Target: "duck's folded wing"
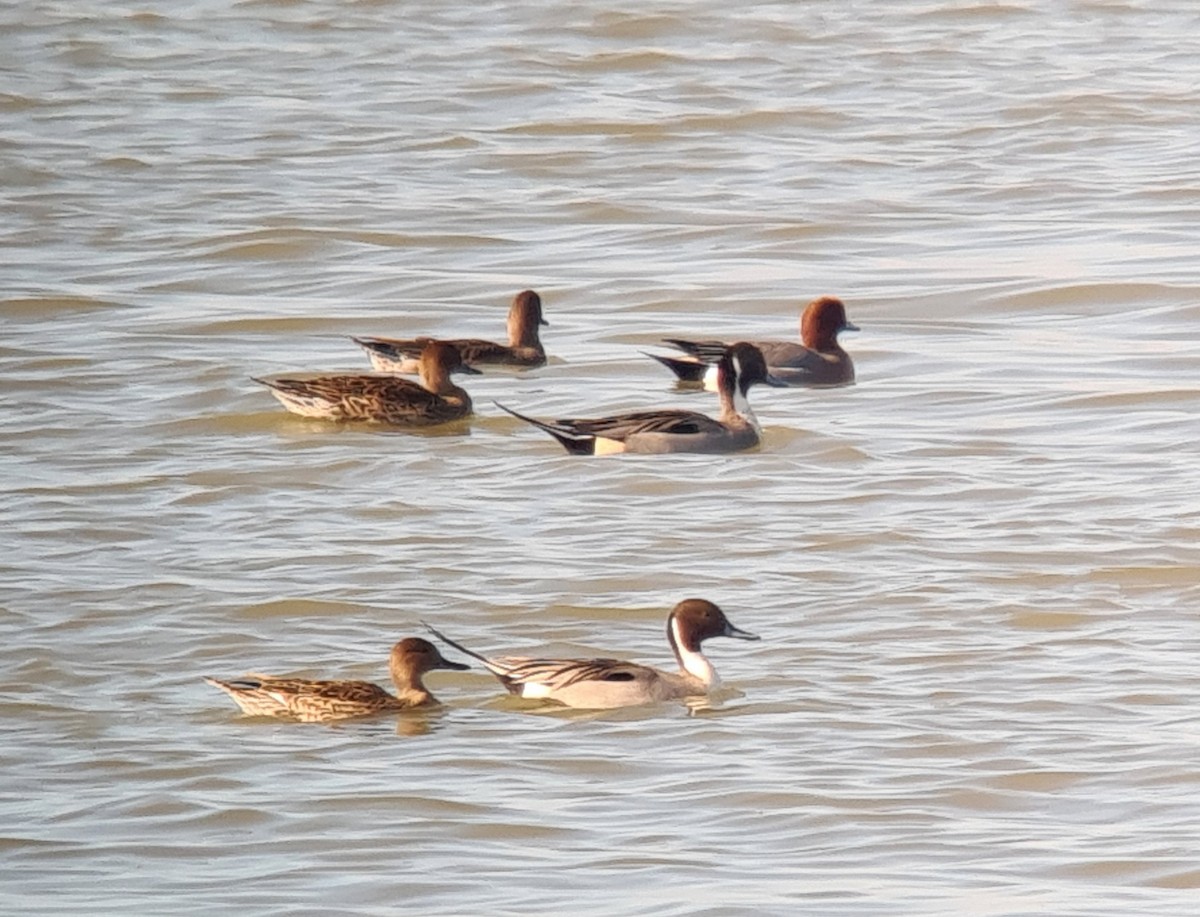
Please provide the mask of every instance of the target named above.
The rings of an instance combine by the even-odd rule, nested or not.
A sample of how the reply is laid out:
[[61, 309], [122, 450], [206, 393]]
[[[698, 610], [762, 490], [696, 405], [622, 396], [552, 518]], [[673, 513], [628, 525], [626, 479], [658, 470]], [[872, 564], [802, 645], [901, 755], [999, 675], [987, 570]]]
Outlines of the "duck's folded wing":
[[512, 354], [512, 348], [499, 343], [480, 339], [463, 339], [450, 341], [459, 352], [464, 363], [469, 365], [477, 363], [501, 362]]
[[352, 338], [356, 343], [368, 350], [376, 352], [394, 360], [399, 360], [405, 358], [418, 359], [425, 345], [434, 339], [427, 337], [421, 337], [414, 339], [398, 339], [385, 337], [357, 336]]
[[371, 704], [390, 701], [392, 697], [388, 692], [376, 684], [360, 681], [329, 681], [314, 683], [313, 689], [303, 692], [304, 696], [354, 704]]
[[374, 337], [354, 337], [355, 341], [365, 348], [379, 353], [392, 359], [418, 359], [425, 346], [433, 340], [453, 345], [459, 352], [464, 363], [487, 362], [501, 359], [511, 352], [511, 348], [499, 343], [481, 339], [447, 339], [424, 337], [409, 340]]
[[681, 410], [654, 410], [594, 419], [565, 419], [556, 421], [556, 425], [579, 433], [616, 440], [622, 440], [632, 435], [645, 433], [696, 434], [725, 429], [719, 422], [701, 413]]
[[372, 703], [387, 699], [391, 696], [383, 689], [373, 683], [360, 681], [333, 681], [264, 677], [260, 678], [242, 678], [230, 683], [240, 688], [253, 690], [269, 696], [284, 705], [290, 705], [301, 699], [315, 699], [334, 700], [355, 703]]
[[786, 368], [794, 372], [805, 373], [815, 373], [824, 368], [824, 359], [821, 354], [801, 344], [783, 341], [757, 342], [769, 368]]
[[635, 680], [646, 667], [633, 663], [605, 658], [582, 660], [506, 658], [494, 661], [506, 665], [503, 677], [506, 682], [516, 685], [534, 684], [555, 691], [587, 681], [622, 682]]
[[320, 398], [330, 401], [356, 398], [393, 400], [432, 395], [415, 381], [388, 374], [347, 374], [307, 377], [283, 377], [259, 380], [279, 391], [304, 398]]
[[704, 362], [716, 362], [722, 356], [729, 345], [724, 342], [713, 340], [695, 341], [683, 339], [663, 339], [663, 342], [691, 356]]
[[[799, 370], [807, 369], [816, 370], [822, 362], [820, 354], [801, 344], [787, 341], [752, 341], [762, 352], [768, 367], [784, 367]], [[705, 363], [715, 363], [722, 357], [729, 345], [716, 341], [690, 341], [679, 339], [666, 339], [665, 342], [688, 354], [695, 359]]]

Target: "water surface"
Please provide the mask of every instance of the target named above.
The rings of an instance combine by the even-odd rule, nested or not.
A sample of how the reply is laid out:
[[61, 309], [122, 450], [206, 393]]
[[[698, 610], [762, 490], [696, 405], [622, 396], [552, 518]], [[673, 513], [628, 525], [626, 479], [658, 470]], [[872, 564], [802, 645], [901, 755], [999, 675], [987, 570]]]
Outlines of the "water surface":
[[[0, 903], [18, 913], [492, 914], [1191, 914], [1200, 880], [1195, 609], [1200, 595], [1196, 249], [1200, 17], [1188, 2], [832, 4], [584, 3], [534, 11], [518, 4], [198, 2], [126, 6], [38, 1], [0, 10], [3, 377], [3, 781]], [[387, 647], [426, 620], [484, 651], [608, 652], [666, 665], [665, 612], [689, 595], [710, 597], [763, 642], [713, 641], [710, 654], [730, 689], [715, 707], [564, 714], [508, 701], [483, 672], [432, 675], [443, 710], [329, 728], [245, 720], [199, 676], [260, 671], [385, 680]], [[840, 294], [863, 332], [848, 339], [860, 382], [834, 391], [754, 391], [765, 446], [740, 456], [580, 460], [496, 409], [492, 399], [547, 417], [670, 404], [712, 409], [712, 396], [681, 391], [642, 352], [665, 336], [792, 337], [804, 301]], [[366, 369], [348, 333], [501, 335], [508, 299], [527, 286], [546, 298], [548, 367], [469, 378], [479, 416], [465, 428], [413, 435], [287, 416], [249, 376], [294, 369]]]

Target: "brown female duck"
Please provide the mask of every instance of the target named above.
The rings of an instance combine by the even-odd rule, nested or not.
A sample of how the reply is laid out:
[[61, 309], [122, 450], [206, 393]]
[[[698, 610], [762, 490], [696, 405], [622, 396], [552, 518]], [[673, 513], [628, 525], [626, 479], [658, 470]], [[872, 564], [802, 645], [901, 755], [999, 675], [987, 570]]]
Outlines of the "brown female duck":
[[437, 669], [466, 670], [468, 665], [445, 659], [434, 645], [422, 638], [406, 638], [395, 644], [391, 651], [389, 668], [397, 693], [393, 694], [370, 682], [342, 680], [311, 680], [254, 675], [226, 681], [206, 676], [206, 682], [226, 692], [247, 715], [284, 717], [306, 722], [320, 722], [399, 711], [438, 703], [423, 683], [422, 677], [426, 672]]
[[333, 374], [308, 377], [281, 377], [254, 380], [270, 387], [274, 395], [289, 411], [303, 416], [340, 421], [364, 421], [405, 426], [430, 426], [469, 417], [473, 408], [470, 397], [466, 391], [452, 382], [451, 373], [479, 374], [477, 370], [466, 364], [455, 346], [444, 342], [430, 341], [423, 348], [420, 359], [420, 383], [391, 374]]
[[[543, 317], [541, 297], [534, 290], [525, 290], [516, 295], [510, 308], [507, 325], [509, 343], [507, 345], [479, 339], [445, 339], [458, 349], [466, 363], [473, 365], [504, 365], [522, 368], [542, 366], [546, 361], [545, 351], [539, 337], [539, 326], [549, 324]], [[433, 338], [399, 339], [383, 337], [352, 337], [366, 352], [377, 371], [410, 373], [418, 370], [418, 358], [424, 347]]]

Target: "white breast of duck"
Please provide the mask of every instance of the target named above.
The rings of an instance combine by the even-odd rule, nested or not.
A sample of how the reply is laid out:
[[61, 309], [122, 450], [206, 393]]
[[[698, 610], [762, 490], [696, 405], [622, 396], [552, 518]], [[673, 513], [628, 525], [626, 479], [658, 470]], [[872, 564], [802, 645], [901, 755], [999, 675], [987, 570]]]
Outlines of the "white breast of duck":
[[701, 651], [704, 640], [714, 637], [729, 637], [747, 640], [758, 640], [758, 636], [735, 627], [716, 604], [704, 599], [693, 598], [681, 601], [672, 610], [667, 621], [667, 637], [682, 672], [694, 679], [708, 692], [720, 686], [720, 678], [712, 664]]
[[722, 406], [722, 420], [732, 419], [735, 415], [741, 418], [761, 436], [761, 428], [748, 399], [748, 391], [753, 385], [762, 383], [775, 387], [785, 387], [786, 383], [778, 379], [768, 371], [765, 359], [759, 348], [747, 342], [740, 342], [729, 346], [717, 364], [717, 388]]

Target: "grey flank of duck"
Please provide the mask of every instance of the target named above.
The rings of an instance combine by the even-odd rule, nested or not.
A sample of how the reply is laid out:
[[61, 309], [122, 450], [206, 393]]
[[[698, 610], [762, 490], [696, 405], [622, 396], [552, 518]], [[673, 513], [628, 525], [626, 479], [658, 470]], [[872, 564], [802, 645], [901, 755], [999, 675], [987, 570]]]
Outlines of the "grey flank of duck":
[[280, 377], [253, 380], [270, 387], [274, 395], [289, 411], [303, 416], [338, 421], [362, 421], [405, 426], [431, 426], [465, 418], [472, 413], [473, 407], [469, 394], [451, 380], [451, 373], [479, 374], [477, 370], [465, 363], [454, 346], [444, 342], [431, 341], [423, 348], [420, 359], [420, 382], [388, 374], [333, 374], [308, 377]]
[[396, 691], [395, 695], [370, 682], [343, 680], [311, 680], [252, 675], [226, 681], [210, 677], [203, 680], [226, 692], [246, 715], [289, 718], [305, 722], [320, 722], [394, 712], [435, 704], [437, 700], [424, 685], [422, 675], [436, 669], [466, 670], [468, 665], [445, 659], [433, 644], [423, 638], [409, 638], [398, 641], [391, 650], [389, 668]]
[[575, 708], [604, 709], [633, 706], [708, 695], [721, 685], [720, 677], [702, 651], [703, 641], [715, 637], [728, 637], [746, 640], [759, 640], [758, 636], [735, 627], [717, 605], [704, 599], [692, 598], [678, 603], [669, 614], [666, 627], [667, 637], [679, 668], [679, 672], [670, 672], [644, 665], [610, 658], [566, 659], [515, 657], [486, 657], [452, 640], [426, 624], [434, 635], [456, 649], [481, 661], [511, 694], [532, 699], [545, 699]]
[[[539, 367], [546, 362], [546, 356], [539, 334], [539, 327], [548, 324], [543, 315], [541, 298], [534, 290], [525, 290], [516, 295], [510, 308], [507, 321], [508, 345], [477, 339], [443, 339], [455, 346], [469, 365], [504, 365], [521, 368]], [[423, 348], [432, 338], [399, 339], [383, 337], [352, 337], [366, 351], [375, 369], [379, 371], [409, 373], [417, 371], [417, 360]]]
[[786, 384], [769, 373], [762, 353], [756, 346], [742, 342], [725, 348], [717, 364], [720, 413], [716, 419], [698, 412], [679, 409], [660, 409], [589, 419], [560, 419], [550, 422], [535, 419], [498, 404], [506, 412], [539, 428], [551, 435], [572, 454], [657, 453], [727, 453], [753, 448], [761, 441], [761, 429], [747, 399], [748, 390], [758, 382], [778, 387]]
[[[858, 327], [848, 320], [843, 302], [835, 297], [820, 297], [809, 303], [802, 314], [800, 322], [801, 339], [800, 343], [783, 341], [753, 341], [763, 352], [771, 374], [793, 386], [834, 386], [852, 383], [855, 378], [854, 362], [837, 340], [841, 331], [859, 331]], [[685, 354], [684, 358], [646, 354], [673, 371], [681, 382], [704, 382], [707, 388], [715, 388], [715, 365], [727, 344], [717, 341], [699, 341], [672, 338], [663, 340]]]

